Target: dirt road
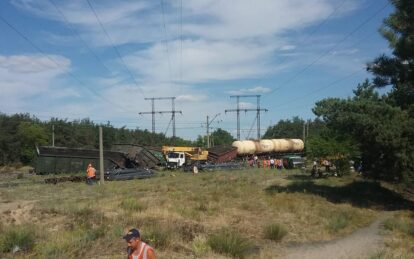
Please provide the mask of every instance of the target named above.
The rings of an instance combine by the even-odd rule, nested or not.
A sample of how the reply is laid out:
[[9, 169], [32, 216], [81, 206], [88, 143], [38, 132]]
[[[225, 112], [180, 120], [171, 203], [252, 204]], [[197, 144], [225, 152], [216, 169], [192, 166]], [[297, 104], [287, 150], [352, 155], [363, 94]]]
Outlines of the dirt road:
[[383, 212], [378, 219], [369, 226], [356, 231], [350, 235], [343, 238], [327, 242], [315, 243], [302, 245], [290, 248], [288, 248], [283, 258], [301, 258], [312, 259], [339, 258], [343, 259], [348, 258], [366, 258], [380, 251], [383, 245], [383, 238], [380, 234], [380, 226], [383, 221], [392, 216], [392, 212]]

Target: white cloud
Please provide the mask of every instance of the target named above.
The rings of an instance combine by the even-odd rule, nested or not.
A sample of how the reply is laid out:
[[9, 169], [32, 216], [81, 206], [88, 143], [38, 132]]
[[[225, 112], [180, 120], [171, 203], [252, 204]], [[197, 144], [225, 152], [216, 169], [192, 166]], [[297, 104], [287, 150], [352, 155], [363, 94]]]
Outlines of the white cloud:
[[185, 95], [181, 95], [177, 96], [176, 100], [178, 101], [187, 102], [197, 102], [202, 101], [207, 99], [207, 96], [199, 95], [183, 94]]
[[256, 87], [240, 89], [231, 91], [228, 92], [233, 95], [248, 94], [260, 94], [267, 93], [271, 91], [271, 89], [266, 87], [260, 86], [254, 86]]
[[25, 97], [26, 96], [44, 91], [48, 89], [51, 80], [64, 73], [68, 70], [71, 61], [63, 57], [51, 55], [49, 56], [25, 55], [16, 55], [14, 56], [0, 56], [0, 79], [1, 77], [0, 86], [3, 94], [17, 95]]

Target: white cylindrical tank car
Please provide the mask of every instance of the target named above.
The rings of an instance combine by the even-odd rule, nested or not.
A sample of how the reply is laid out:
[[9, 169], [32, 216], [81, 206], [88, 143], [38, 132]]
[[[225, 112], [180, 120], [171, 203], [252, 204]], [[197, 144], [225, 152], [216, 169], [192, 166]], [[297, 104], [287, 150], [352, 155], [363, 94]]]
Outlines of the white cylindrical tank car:
[[232, 146], [237, 147], [237, 151], [238, 155], [257, 154], [262, 154], [276, 152], [298, 152], [303, 151], [304, 147], [304, 142], [300, 139], [263, 139], [259, 141], [255, 140], [234, 141]]

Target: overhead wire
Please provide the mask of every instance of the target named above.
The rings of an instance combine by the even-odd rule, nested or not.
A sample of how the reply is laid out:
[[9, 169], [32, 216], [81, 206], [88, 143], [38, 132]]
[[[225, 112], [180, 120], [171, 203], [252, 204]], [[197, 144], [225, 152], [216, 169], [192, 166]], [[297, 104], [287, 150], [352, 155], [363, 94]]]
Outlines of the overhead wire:
[[[61, 64], [60, 64], [49, 56], [50, 55], [47, 55], [45, 51], [44, 51], [15, 27], [10, 23], [3, 17], [0, 14], [0, 20], [4, 23], [21, 37], [29, 43], [32, 47], [38, 51], [49, 60], [58, 67], [61, 67]], [[66, 72], [74, 79], [84, 88], [88, 90], [96, 96], [105, 101], [115, 106], [124, 111], [126, 111], [124, 107], [121, 106], [102, 96], [100, 93], [89, 87], [80, 79], [74, 74], [71, 71], [67, 70], [69, 71], [64, 71]]]
[[315, 64], [321, 59], [327, 55], [355, 33], [359, 30], [366, 24], [374, 18], [386, 8], [390, 3], [387, 2], [386, 4], [382, 6], [375, 12], [356, 27], [350, 32], [344, 36], [344, 37], [331, 47], [328, 51], [324, 52], [320, 55], [317, 58], [307, 65], [297, 73], [295, 74], [291, 77], [286, 80], [278, 87], [269, 92], [266, 96], [268, 96], [274, 93], [275, 91], [280, 89], [292, 82], [302, 74]]
[[62, 18], [63, 18], [66, 25], [68, 27], [72, 34], [76, 35], [77, 37], [80, 41], [88, 50], [102, 66], [106, 71], [106, 72], [111, 73], [111, 71], [103, 62], [95, 52], [90, 47], [83, 39], [79, 34], [73, 27], [70, 23], [67, 18], [63, 12], [57, 5], [55, 2], [55, 0], [49, 0], [53, 5]]
[[108, 39], [111, 46], [114, 50], [116, 54], [135, 84], [141, 92], [145, 99], [145, 94], [143, 90], [139, 84], [138, 83], [135, 77], [130, 70], [123, 59], [118, 49], [114, 44], [112, 39], [109, 34], [105, 28], [98, 15], [94, 8], [90, 2], [90, 0], [86, 0], [89, 6], [97, 21], [104, 33]]
[[168, 39], [168, 35], [166, 25], [165, 18], [164, 1], [162, 0], [160, 0], [161, 4], [162, 15], [162, 19], [164, 34], [165, 40], [164, 40], [166, 51], [168, 65], [170, 84], [172, 81], [172, 74], [170, 58], [169, 49]]
[[[336, 15], [336, 12], [349, 0], [344, 0], [339, 4], [338, 4], [330, 14], [322, 20], [319, 24], [315, 26], [313, 30], [308, 34], [297, 44], [295, 44], [299, 46], [301, 45], [320, 29], [335, 13]], [[289, 57], [285, 56], [284, 59], [283, 59], [279, 61], [279, 65], [285, 61]]]

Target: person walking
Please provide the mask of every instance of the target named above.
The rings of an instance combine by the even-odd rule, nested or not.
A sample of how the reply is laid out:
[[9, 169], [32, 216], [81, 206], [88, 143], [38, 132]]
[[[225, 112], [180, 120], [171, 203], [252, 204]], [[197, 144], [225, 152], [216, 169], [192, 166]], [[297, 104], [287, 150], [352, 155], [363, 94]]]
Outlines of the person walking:
[[93, 167], [91, 163], [89, 163], [87, 169], [87, 184], [91, 185], [95, 182], [96, 178], [96, 169]]
[[127, 259], [156, 259], [155, 253], [153, 248], [141, 240], [141, 236], [139, 230], [134, 228], [134, 229], [129, 230], [129, 232], [122, 238], [127, 242], [128, 246], [127, 251], [128, 255]]

